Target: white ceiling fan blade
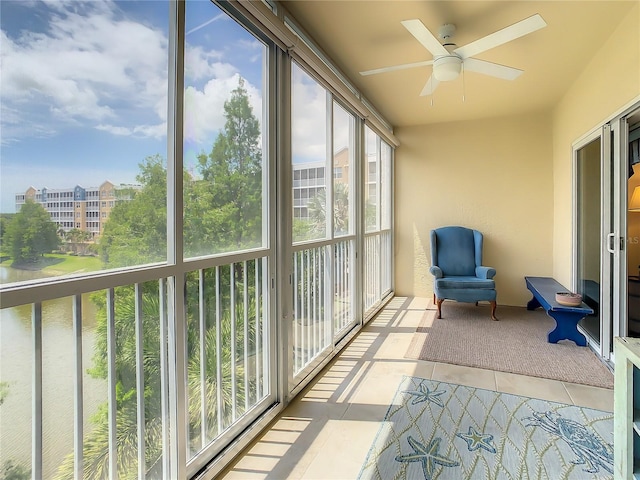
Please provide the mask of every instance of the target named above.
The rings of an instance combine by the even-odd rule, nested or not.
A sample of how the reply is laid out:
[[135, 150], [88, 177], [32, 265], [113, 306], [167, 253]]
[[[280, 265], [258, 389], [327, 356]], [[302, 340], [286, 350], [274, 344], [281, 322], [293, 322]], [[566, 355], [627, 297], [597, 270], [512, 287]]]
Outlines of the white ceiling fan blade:
[[423, 88], [420, 94], [420, 96], [427, 96], [432, 94], [433, 92], [437, 87], [439, 83], [439, 82], [432, 74], [430, 77]]
[[548, 25], [538, 13], [530, 17], [489, 35], [454, 50], [454, 51], [464, 59], [471, 57], [488, 50], [538, 30]]
[[425, 26], [419, 19], [413, 19], [400, 22], [433, 56], [444, 55], [449, 55], [449, 53], [446, 49], [430, 31]]
[[428, 60], [430, 61], [425, 61], [412, 63], [380, 68], [366, 71], [359, 72], [361, 76], [366, 76], [371, 75], [388, 72], [419, 67], [431, 65], [433, 64], [433, 60]]
[[471, 71], [507, 80], [514, 80], [524, 72], [522, 70], [486, 61], [473, 58], [468, 58], [463, 61], [463, 66], [465, 71]]

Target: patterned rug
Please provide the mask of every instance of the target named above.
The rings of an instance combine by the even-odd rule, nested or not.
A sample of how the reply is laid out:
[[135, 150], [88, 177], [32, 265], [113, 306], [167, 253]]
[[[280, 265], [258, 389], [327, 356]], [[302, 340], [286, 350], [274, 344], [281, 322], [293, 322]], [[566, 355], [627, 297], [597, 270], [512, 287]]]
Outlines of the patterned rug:
[[414, 377], [404, 377], [364, 463], [358, 478], [387, 480], [396, 479], [488, 479], [550, 479], [613, 479], [613, 413]]

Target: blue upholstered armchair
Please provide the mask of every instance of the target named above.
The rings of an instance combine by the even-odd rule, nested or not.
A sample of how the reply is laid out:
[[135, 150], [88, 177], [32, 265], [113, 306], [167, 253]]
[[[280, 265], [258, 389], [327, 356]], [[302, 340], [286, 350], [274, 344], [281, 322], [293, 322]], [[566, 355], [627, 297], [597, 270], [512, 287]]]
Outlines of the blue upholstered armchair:
[[446, 299], [475, 303], [479, 301], [488, 301], [491, 305], [491, 318], [495, 321], [496, 299], [495, 283], [493, 279], [496, 273], [495, 269], [481, 265], [482, 259], [483, 235], [479, 231], [457, 226], [452, 226], [431, 230], [431, 255], [432, 265], [429, 270], [434, 276], [434, 302], [437, 307], [438, 318], [441, 318], [441, 304]]

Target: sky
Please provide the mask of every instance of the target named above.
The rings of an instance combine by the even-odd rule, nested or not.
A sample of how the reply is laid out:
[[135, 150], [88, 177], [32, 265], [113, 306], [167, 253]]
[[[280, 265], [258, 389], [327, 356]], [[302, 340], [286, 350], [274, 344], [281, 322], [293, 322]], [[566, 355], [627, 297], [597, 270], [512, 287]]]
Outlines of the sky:
[[[76, 186], [95, 187], [107, 179], [115, 184], [135, 182], [139, 163], [153, 154], [167, 155], [168, 2], [158, 1], [1, 0], [0, 9], [0, 213], [15, 212], [15, 194], [24, 192], [28, 187], [56, 189]], [[224, 103], [242, 78], [255, 115], [262, 124], [263, 106], [262, 94], [266, 46], [208, 0], [189, 0], [186, 5], [184, 160], [188, 169], [195, 170], [195, 157], [202, 152], [209, 152], [224, 123]], [[324, 139], [317, 134], [325, 128], [325, 92], [306, 75], [298, 75], [294, 80], [294, 98], [296, 153], [300, 161], [324, 158]]]

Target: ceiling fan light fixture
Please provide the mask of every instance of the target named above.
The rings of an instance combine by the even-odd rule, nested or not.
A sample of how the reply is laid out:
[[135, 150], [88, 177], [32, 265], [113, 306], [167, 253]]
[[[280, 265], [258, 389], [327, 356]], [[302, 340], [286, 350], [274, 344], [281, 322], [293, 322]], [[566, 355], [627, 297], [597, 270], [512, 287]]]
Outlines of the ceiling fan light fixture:
[[433, 66], [433, 76], [439, 81], [450, 81], [456, 79], [459, 75], [461, 71], [463, 60], [459, 57], [455, 55], [451, 55], [449, 56], [443, 56], [435, 59]]

